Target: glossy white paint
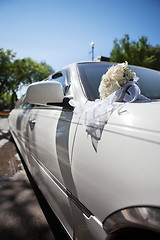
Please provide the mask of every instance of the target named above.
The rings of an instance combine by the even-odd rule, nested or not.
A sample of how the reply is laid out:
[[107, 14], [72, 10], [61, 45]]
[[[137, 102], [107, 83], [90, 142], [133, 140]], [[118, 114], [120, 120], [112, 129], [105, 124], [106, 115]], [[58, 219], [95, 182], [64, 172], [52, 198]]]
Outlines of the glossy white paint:
[[[133, 108], [133, 114], [139, 106], [141, 104], [141, 112], [131, 115], [132, 120], [138, 118], [136, 122], [136, 126], [130, 122], [126, 123], [125, 117], [118, 114], [119, 110], [116, 111], [111, 117], [102, 134], [102, 138], [98, 143], [97, 152], [93, 149], [91, 138], [87, 134], [83, 125], [81, 123], [78, 127], [74, 146], [72, 172], [78, 194], [80, 200], [99, 220], [103, 222], [105, 218], [113, 212], [123, 208], [137, 205], [149, 205], [160, 206], [160, 190], [159, 192], [160, 178], [159, 172], [160, 166], [160, 146], [160, 132], [150, 129], [146, 129], [147, 124], [142, 125], [146, 118], [145, 111], [145, 103], [129, 103], [124, 108], [130, 113]], [[152, 107], [150, 102], [146, 112], [148, 114], [151, 126], [153, 124], [155, 129], [158, 128], [160, 121], [160, 113], [157, 108], [160, 108], [160, 103], [156, 105], [157, 107], [156, 116], [149, 116], [149, 106]], [[86, 151], [89, 153], [86, 159]]]
[[[160, 166], [160, 102], [156, 101], [145, 102], [141, 101], [137, 102], [121, 105], [113, 113], [102, 131], [102, 135], [99, 141], [87, 134], [83, 117], [75, 114], [72, 109], [68, 108], [62, 104], [50, 106], [31, 106], [15, 109], [10, 113], [9, 122], [11, 132], [18, 147], [32, 175], [55, 213], [72, 239], [80, 240], [107, 239], [108, 233], [106, 233], [103, 227], [103, 223], [107, 217], [122, 209], [137, 206], [148, 206], [160, 208], [160, 176], [159, 172]], [[72, 64], [69, 68], [71, 85], [68, 97], [84, 104], [87, 100], [83, 88], [80, 82], [76, 64]], [[28, 91], [28, 99], [32, 103], [46, 103], [59, 97], [52, 97], [52, 89], [47, 92], [43, 93], [43, 84], [44, 84], [44, 91], [49, 85], [42, 83], [42, 85], [37, 82], [37, 89], [35, 84]], [[34, 96], [33, 88], [38, 94]], [[43, 96], [41, 102], [40, 91]], [[59, 102], [63, 101], [60, 96]], [[54, 91], [59, 88], [55, 87]]]
[[64, 97], [62, 87], [60, 83], [55, 81], [43, 81], [39, 82], [33, 83], [28, 87], [25, 101], [34, 104], [42, 104], [62, 102]]

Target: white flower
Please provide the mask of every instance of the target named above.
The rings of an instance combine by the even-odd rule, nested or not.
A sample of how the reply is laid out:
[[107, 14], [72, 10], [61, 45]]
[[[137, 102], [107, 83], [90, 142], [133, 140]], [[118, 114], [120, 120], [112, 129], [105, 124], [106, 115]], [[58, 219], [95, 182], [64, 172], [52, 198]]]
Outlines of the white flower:
[[118, 64], [114, 66], [111, 66], [106, 73], [106, 74], [103, 75], [102, 78], [99, 88], [100, 98], [103, 99], [104, 99], [112, 93], [122, 87], [130, 81], [137, 80], [139, 79], [136, 76], [135, 72], [128, 68], [128, 63], [127, 61], [124, 63]]

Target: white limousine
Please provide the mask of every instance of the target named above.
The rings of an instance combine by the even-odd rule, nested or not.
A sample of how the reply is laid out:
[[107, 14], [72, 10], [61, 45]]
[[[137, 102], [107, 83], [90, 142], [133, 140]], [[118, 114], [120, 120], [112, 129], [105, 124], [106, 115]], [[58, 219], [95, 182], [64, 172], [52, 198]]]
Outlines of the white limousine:
[[[53, 74], [43, 81], [34, 83], [29, 86], [25, 95], [17, 103], [15, 107], [11, 112], [9, 118], [10, 131], [15, 143], [33, 178], [70, 238], [75, 240], [142, 239], [160, 239], [160, 99], [160, 72], [142, 67], [129, 66], [131, 75], [136, 74], [139, 80], [130, 79], [129, 83], [124, 81], [127, 87], [119, 82], [119, 76], [124, 79], [124, 75], [118, 74], [116, 70], [112, 76], [103, 77], [113, 64], [105, 62], [81, 62], [72, 64]], [[102, 80], [110, 79], [110, 84], [103, 87], [111, 86], [113, 77], [117, 78], [113, 85], [120, 88], [104, 99], [99, 99], [100, 84]]]

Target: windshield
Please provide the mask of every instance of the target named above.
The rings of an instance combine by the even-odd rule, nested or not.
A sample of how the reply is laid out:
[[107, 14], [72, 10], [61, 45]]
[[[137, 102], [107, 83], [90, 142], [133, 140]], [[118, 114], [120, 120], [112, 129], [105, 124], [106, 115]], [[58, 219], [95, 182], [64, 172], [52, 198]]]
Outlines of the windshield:
[[[92, 101], [98, 98], [99, 98], [99, 94], [98, 90], [101, 79], [103, 74], [107, 72], [108, 68], [109, 68], [114, 64], [112, 63], [92, 62], [94, 63], [79, 63], [78, 66], [81, 79], [83, 85], [88, 99]], [[138, 84], [141, 90], [141, 93], [145, 96], [151, 99], [160, 99], [160, 72], [158, 71], [153, 70], [145, 68], [132, 66], [128, 66], [136, 72], [137, 77], [139, 77]]]

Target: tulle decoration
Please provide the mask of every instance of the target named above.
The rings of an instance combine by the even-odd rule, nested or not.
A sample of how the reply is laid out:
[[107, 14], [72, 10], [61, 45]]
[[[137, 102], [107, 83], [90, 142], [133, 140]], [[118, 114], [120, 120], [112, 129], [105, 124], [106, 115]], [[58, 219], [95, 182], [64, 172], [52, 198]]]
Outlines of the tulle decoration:
[[[84, 119], [84, 124], [86, 127], [86, 131], [93, 137], [98, 140], [100, 140], [101, 136], [101, 132], [103, 131], [104, 126], [107, 122], [110, 116], [115, 110], [116, 109], [121, 106], [121, 108], [124, 104], [133, 102], [136, 100], [140, 99], [149, 100], [149, 99], [142, 95], [139, 87], [136, 83], [135, 81], [130, 81], [123, 87], [114, 92], [103, 100], [97, 99], [94, 101], [88, 101], [86, 104], [82, 105], [78, 102], [73, 101], [75, 100], [70, 100], [70, 105], [74, 107], [74, 113], [78, 115], [82, 115]], [[99, 130], [101, 131], [96, 131]]]

